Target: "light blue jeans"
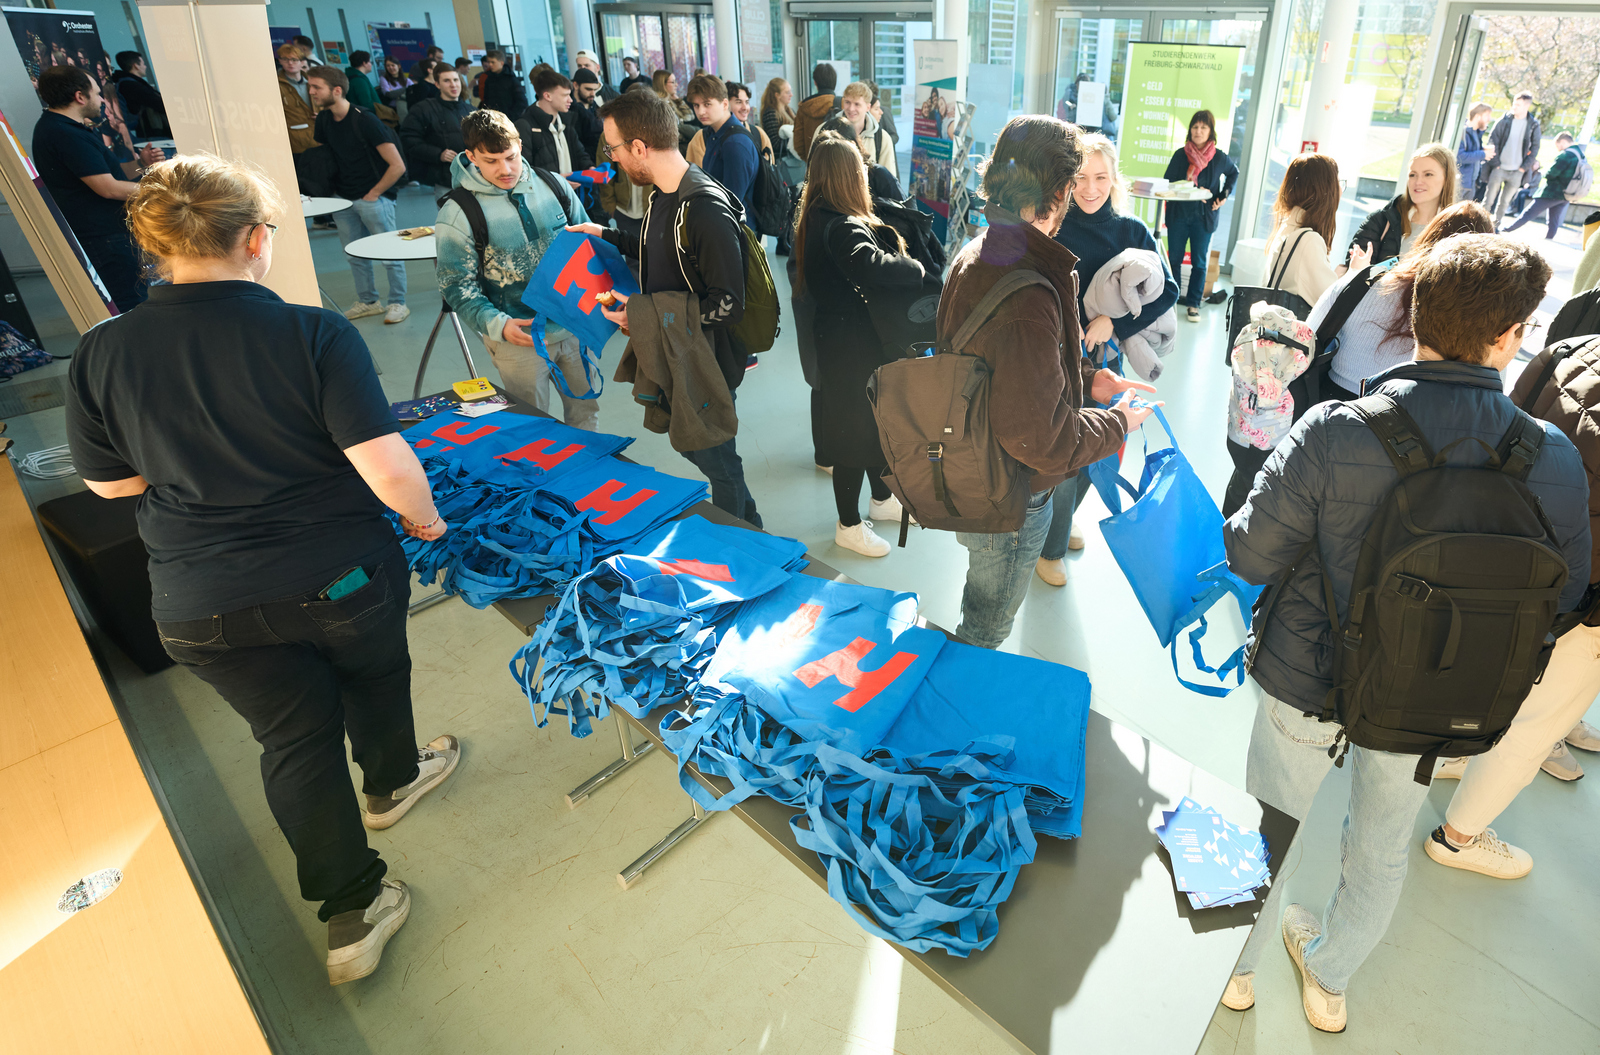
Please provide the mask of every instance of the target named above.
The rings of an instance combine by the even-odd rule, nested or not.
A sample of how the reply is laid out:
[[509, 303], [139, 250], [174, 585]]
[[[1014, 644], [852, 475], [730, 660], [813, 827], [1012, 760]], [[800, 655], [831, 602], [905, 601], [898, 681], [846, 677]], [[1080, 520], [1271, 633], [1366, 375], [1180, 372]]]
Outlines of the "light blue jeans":
[[1052, 495], [1059, 487], [1031, 496], [1024, 522], [1018, 531], [1000, 534], [957, 532], [957, 540], [969, 550], [969, 566], [962, 600], [961, 621], [955, 632], [961, 639], [976, 646], [994, 649], [1004, 643], [1012, 628], [1015, 616], [1025, 596], [1050, 527], [1052, 515]]
[[[342, 246], [347, 246], [354, 240], [382, 232], [396, 230], [395, 201], [381, 195], [375, 203], [357, 199], [350, 208], [333, 214]], [[362, 303], [376, 303], [378, 298], [372, 261], [351, 256], [349, 260], [358, 301]], [[406, 300], [407, 279], [404, 261], [384, 261], [390, 293], [388, 304], [404, 304]]]
[[[1322, 933], [1305, 946], [1305, 968], [1327, 991], [1341, 993], [1387, 929], [1403, 888], [1416, 820], [1429, 791], [1413, 779], [1419, 757], [1350, 747], [1345, 762], [1351, 769], [1350, 804], [1342, 831], [1340, 880], [1322, 913]], [[1246, 791], [1303, 822], [1319, 787], [1334, 763], [1327, 753], [1341, 726], [1304, 715], [1298, 708], [1264, 694], [1253, 727], [1247, 762]], [[1283, 881], [1275, 880], [1235, 969], [1236, 975], [1253, 971], [1266, 945], [1281, 938]], [[1282, 865], [1282, 850], [1272, 847], [1274, 869]]]

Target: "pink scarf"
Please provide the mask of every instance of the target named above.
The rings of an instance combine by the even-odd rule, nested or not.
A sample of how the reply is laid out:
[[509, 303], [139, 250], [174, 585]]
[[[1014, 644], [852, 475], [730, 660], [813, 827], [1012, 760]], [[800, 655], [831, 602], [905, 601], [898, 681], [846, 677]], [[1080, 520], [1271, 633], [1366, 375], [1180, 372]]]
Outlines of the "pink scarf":
[[1203, 149], [1194, 147], [1192, 139], [1185, 139], [1184, 150], [1188, 160], [1189, 168], [1187, 179], [1191, 182], [1195, 181], [1200, 172], [1204, 170], [1214, 156], [1216, 149], [1215, 141], [1208, 142]]

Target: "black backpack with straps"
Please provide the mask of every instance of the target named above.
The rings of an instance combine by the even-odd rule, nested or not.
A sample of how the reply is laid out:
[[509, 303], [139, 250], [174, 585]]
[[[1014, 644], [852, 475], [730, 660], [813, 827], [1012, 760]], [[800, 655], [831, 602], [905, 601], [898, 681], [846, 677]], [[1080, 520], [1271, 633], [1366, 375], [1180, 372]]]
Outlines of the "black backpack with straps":
[[759, 130], [745, 125], [745, 130], [755, 145], [757, 156], [757, 168], [746, 204], [751, 227], [759, 234], [781, 237], [788, 213], [789, 199], [788, 189], [776, 168], [770, 151], [763, 149]]
[[[1352, 580], [1348, 611], [1341, 626], [1331, 578], [1322, 571], [1324, 598], [1332, 630], [1333, 686], [1324, 702], [1323, 721], [1339, 721], [1346, 742], [1371, 750], [1419, 755], [1416, 782], [1429, 784], [1437, 757], [1484, 754], [1501, 738], [1546, 664], [1568, 567], [1542, 506], [1525, 482], [1546, 438], [1539, 423], [1520, 410], [1496, 449], [1474, 437], [1455, 441], [1435, 455], [1414, 419], [1389, 395], [1381, 393], [1346, 403], [1376, 435], [1400, 476], [1368, 526]], [[1259, 606], [1256, 640], [1246, 665], [1252, 665], [1268, 618], [1282, 588], [1316, 544], [1315, 536]], [[1446, 463], [1452, 449], [1462, 443], [1478, 443], [1489, 456], [1481, 466]], [[1330, 753], [1343, 763], [1336, 742]]]
[[[456, 186], [435, 201], [440, 208], [447, 202], [454, 202], [460, 209], [469, 226], [473, 240], [478, 262], [478, 275], [481, 280], [485, 272], [485, 256], [489, 241], [487, 220], [476, 194], [468, 188]], [[565, 191], [567, 186], [563, 179], [550, 171], [536, 166], [527, 166], [539, 175], [565, 211], [568, 201]]]

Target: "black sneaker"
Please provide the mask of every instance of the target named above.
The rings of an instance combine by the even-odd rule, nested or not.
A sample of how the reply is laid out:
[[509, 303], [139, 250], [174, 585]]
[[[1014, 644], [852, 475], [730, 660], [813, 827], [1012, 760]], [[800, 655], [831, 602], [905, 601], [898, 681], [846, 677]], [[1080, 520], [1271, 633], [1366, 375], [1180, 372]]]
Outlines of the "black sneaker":
[[337, 985], [367, 976], [376, 970], [386, 943], [407, 919], [411, 905], [411, 896], [405, 883], [384, 878], [378, 895], [369, 906], [335, 915], [328, 922], [328, 954], [327, 965], [330, 984]]

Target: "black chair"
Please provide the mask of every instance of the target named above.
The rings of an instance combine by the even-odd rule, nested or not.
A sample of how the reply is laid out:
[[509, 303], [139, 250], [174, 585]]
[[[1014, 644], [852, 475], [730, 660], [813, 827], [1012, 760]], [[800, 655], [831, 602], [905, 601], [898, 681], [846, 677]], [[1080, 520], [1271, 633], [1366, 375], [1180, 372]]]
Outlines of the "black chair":
[[138, 533], [136, 521], [137, 497], [104, 499], [86, 490], [41, 504], [37, 509], [39, 521], [56, 545], [61, 561], [92, 617], [112, 641], [145, 673], [157, 673], [173, 664], [161, 645], [151, 613], [152, 591], [148, 571], [148, 553]]

